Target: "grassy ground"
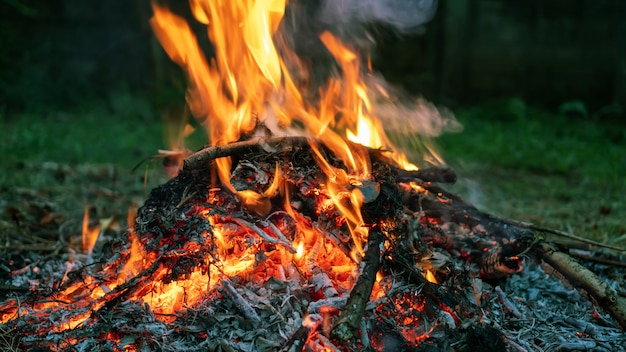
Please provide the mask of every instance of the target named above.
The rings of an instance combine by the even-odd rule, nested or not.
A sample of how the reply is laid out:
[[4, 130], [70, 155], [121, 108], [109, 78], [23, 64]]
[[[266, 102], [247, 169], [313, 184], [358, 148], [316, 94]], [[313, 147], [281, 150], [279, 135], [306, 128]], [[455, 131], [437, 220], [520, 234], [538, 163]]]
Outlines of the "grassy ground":
[[626, 190], [626, 123], [615, 118], [603, 117], [568, 117], [530, 108], [516, 99], [458, 110], [455, 115], [464, 126], [464, 131], [460, 134], [444, 135], [439, 141], [446, 159], [461, 177], [455, 189], [482, 209], [507, 217], [527, 221], [601, 241], [624, 246], [626, 242], [626, 201], [624, 197]]
[[[624, 122], [587, 118], [569, 118], [529, 108], [518, 99], [456, 110], [457, 119], [465, 126], [462, 133], [445, 135], [438, 141], [445, 160], [456, 170], [460, 181], [450, 188], [483, 210], [505, 217], [531, 222], [609, 243], [626, 246], [626, 202], [623, 196], [626, 192], [626, 126]], [[24, 238], [35, 226], [45, 227], [52, 224], [50, 232], [35, 242], [53, 243], [55, 237], [79, 234], [84, 204], [90, 204], [91, 221], [113, 217], [122, 223], [129, 204], [141, 202], [146, 191], [165, 180], [157, 164], [148, 169], [148, 184], [144, 184], [144, 167], [131, 174], [131, 169], [145, 157], [155, 154], [157, 149], [166, 148], [161, 117], [144, 101], [125, 94], [116, 94], [103, 101], [67, 112], [25, 113], [17, 115], [0, 112], [0, 126], [3, 136], [0, 140], [0, 205], [4, 210], [0, 216], [0, 237]]]

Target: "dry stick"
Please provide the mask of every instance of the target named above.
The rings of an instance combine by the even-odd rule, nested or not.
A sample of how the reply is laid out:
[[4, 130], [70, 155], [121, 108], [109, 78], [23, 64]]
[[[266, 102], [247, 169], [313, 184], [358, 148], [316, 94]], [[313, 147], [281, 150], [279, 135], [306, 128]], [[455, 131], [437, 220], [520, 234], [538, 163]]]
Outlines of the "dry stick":
[[184, 160], [184, 169], [194, 168], [200, 163], [224, 157], [241, 154], [277, 149], [281, 144], [292, 147], [300, 147], [309, 144], [309, 139], [305, 137], [297, 137], [266, 137], [256, 138], [244, 141], [232, 143], [225, 145], [204, 147], [204, 148], [192, 154]]
[[569, 255], [573, 257], [589, 261], [607, 265], [621, 267], [626, 269], [626, 262], [622, 261], [599, 257], [595, 256], [594, 253], [587, 251], [576, 249], [569, 249]]
[[[571, 234], [564, 232], [527, 223], [518, 223], [519, 226], [525, 226], [530, 229], [536, 231], [542, 232], [549, 233], [581, 242], [599, 247], [602, 247], [622, 252], [626, 252], [626, 249], [616, 246], [601, 243]], [[512, 220], [508, 222], [513, 222]]]
[[365, 307], [369, 300], [380, 264], [380, 246], [383, 240], [383, 236], [381, 232], [378, 228], [372, 228], [369, 234], [367, 251], [363, 260], [364, 264], [363, 270], [351, 292], [345, 308], [331, 332], [331, 336], [337, 339], [344, 344], [351, 340], [359, 328], [360, 324], [365, 312]]
[[584, 267], [567, 254], [558, 251], [550, 244], [543, 242], [539, 242], [535, 248], [535, 254], [563, 275], [573, 286], [582, 288], [592, 296], [617, 322], [622, 329], [626, 331], [626, 298], [621, 296], [604, 281], [599, 278], [591, 271]]

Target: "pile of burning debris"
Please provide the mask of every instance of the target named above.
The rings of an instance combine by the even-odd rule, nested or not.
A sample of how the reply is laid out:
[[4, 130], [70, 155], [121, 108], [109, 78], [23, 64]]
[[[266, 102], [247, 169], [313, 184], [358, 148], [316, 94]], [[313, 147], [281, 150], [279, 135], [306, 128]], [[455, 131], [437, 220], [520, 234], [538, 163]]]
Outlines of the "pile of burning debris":
[[[286, 3], [278, 0], [233, 2], [192, 0], [189, 7], [198, 23], [206, 25], [215, 50], [215, 58], [206, 60], [188, 23], [161, 4], [154, 3], [153, 29], [171, 58], [185, 68], [190, 82], [187, 105], [206, 127], [212, 144], [184, 158], [179, 175], [153, 190], [137, 214], [130, 214], [127, 237], [96, 243], [90, 238], [84, 240], [88, 255], [67, 270], [62, 260], [52, 258], [36, 267], [13, 271], [5, 285], [16, 289], [0, 302], [0, 328], [7, 345], [24, 350], [131, 351], [386, 351], [409, 350], [504, 351], [597, 349], [611, 352], [625, 349], [626, 305], [622, 278], [603, 280], [537, 235], [547, 229], [489, 216], [438, 185], [456, 181], [454, 171], [437, 167], [418, 168], [393, 146], [385, 135], [356, 52], [327, 30], [318, 37], [341, 70], [341, 77], [331, 76], [326, 87], [311, 95], [300, 92], [308, 77], [279, 30]], [[406, 116], [402, 127], [410, 131], [415, 116]], [[33, 278], [40, 284], [20, 291]], [[429, 115], [426, 127], [438, 124]], [[389, 96], [378, 86], [378, 98]], [[615, 268], [610, 257], [602, 265]], [[424, 159], [433, 159], [427, 147]]]
[[[491, 217], [437, 186], [434, 181], [453, 181], [453, 171], [444, 169], [403, 170], [377, 150], [366, 148], [373, 168], [368, 179], [351, 179], [346, 187], [333, 193], [317, 159], [322, 155], [340, 178], [345, 166], [322, 145], [301, 137], [257, 139], [203, 150], [189, 157], [178, 177], [155, 189], [139, 212], [127, 238], [101, 246], [92, 263], [72, 271], [46, 289], [41, 288], [6, 300], [0, 307], [3, 330], [19, 333], [23, 349], [44, 347], [51, 350], [230, 350], [255, 351], [352, 350], [394, 351], [399, 350], [563, 350], [592, 349], [612, 351], [623, 349], [624, 334], [605, 310], [623, 325], [624, 300], [615, 289], [595, 279], [591, 273], [538, 239], [530, 227]], [[234, 158], [231, 182], [238, 194], [217, 183], [215, 159], [227, 156]], [[363, 195], [362, 224], [356, 230], [339, 207], [350, 206], [354, 189]], [[588, 297], [545, 271], [546, 267], [557, 270], [588, 292]], [[242, 200], [241, 192], [258, 194], [253, 200]], [[13, 277], [15, 283], [25, 278], [24, 274]], [[534, 262], [524, 270], [524, 260]], [[542, 259], [553, 265], [538, 265]]]

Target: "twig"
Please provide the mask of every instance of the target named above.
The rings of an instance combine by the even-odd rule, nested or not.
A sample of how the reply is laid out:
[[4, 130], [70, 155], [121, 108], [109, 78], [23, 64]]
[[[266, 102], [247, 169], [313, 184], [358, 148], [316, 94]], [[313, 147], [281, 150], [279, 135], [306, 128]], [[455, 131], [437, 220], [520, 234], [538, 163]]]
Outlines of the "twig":
[[496, 286], [495, 289], [499, 297], [501, 302], [507, 310], [517, 318], [520, 319], [525, 319], [525, 318], [518, 308], [509, 300], [507, 296], [501, 288], [500, 286]]
[[309, 327], [303, 325], [296, 331], [280, 350], [280, 352], [299, 352], [303, 351], [305, 342], [308, 338], [310, 331]]
[[225, 294], [234, 302], [236, 306], [244, 315], [248, 319], [257, 324], [261, 322], [260, 318], [256, 312], [252, 307], [237, 291], [232, 285], [228, 279], [224, 279], [221, 283], [225, 289]]
[[599, 330], [593, 323], [582, 321], [568, 316], [564, 318], [567, 323], [575, 327], [580, 330], [583, 334], [587, 334], [595, 339], [599, 339]]
[[125, 300], [127, 296], [145, 286], [139, 284], [141, 281], [148, 280], [143, 278], [150, 276], [155, 273], [157, 269], [161, 267], [161, 262], [162, 256], [158, 256], [150, 266], [137, 275], [120, 285], [116, 287], [105, 295], [100, 298], [101, 301], [106, 301], [105, 308], [109, 308], [115, 306], [116, 302], [121, 302]]
[[626, 262], [617, 260], [614, 260], [606, 258], [598, 257], [591, 252], [583, 250], [575, 249], [569, 249], [569, 255], [577, 258], [585, 260], [612, 266], [621, 267], [626, 267]]
[[515, 349], [516, 351], [521, 352], [528, 352], [528, 350], [516, 342], [512, 337], [504, 335], [506, 336], [506, 341], [509, 345], [511, 347]]
[[332, 336], [345, 344], [352, 339], [357, 331], [360, 327], [361, 320], [364, 316], [366, 304], [368, 303], [375, 280], [377, 272], [380, 266], [380, 246], [383, 240], [382, 232], [377, 228], [373, 227], [370, 231], [368, 241], [368, 248], [363, 260], [364, 264], [363, 270], [352, 290], [346, 304], [346, 308], [340, 316], [331, 333]]
[[295, 253], [296, 251], [291, 242], [284, 235], [280, 230], [274, 223], [267, 221], [260, 221], [261, 225], [269, 227], [269, 228], [272, 232], [279, 240], [282, 244], [287, 246], [289, 249], [291, 253]]
[[589, 244], [600, 247], [611, 249], [622, 252], [626, 252], [626, 249], [616, 246], [601, 243], [581, 237], [568, 233], [561, 231], [556, 230], [535, 225], [531, 223], [526, 223], [516, 222], [509, 220], [510, 223], [517, 223], [518, 225], [522, 224], [528, 228], [532, 230], [546, 233], [550, 233], [556, 235], [574, 240], [584, 243]]
[[308, 306], [306, 311], [310, 314], [320, 313], [322, 307], [331, 307], [335, 309], [339, 310], [343, 309], [346, 305], [347, 297], [331, 297], [333, 298], [328, 298], [312, 302]]
[[539, 242], [534, 249], [538, 257], [542, 259], [563, 275], [573, 286], [582, 288], [587, 292], [613, 317], [622, 329], [626, 330], [626, 297], [620, 297], [616, 291], [589, 270], [581, 265], [568, 255], [562, 252], [557, 251], [554, 247], [544, 242]]
[[584, 341], [574, 342], [565, 342], [558, 346], [557, 346], [555, 350], [560, 351], [578, 351], [591, 350], [595, 349], [597, 345], [594, 341], [590, 340], [582, 340]]
[[223, 157], [226, 157], [238, 154], [257, 152], [270, 149], [275, 149], [281, 145], [287, 145], [292, 147], [301, 147], [309, 143], [309, 138], [294, 136], [288, 136], [284, 137], [273, 137], [257, 138], [239, 142], [232, 143], [225, 145], [214, 146], [206, 147], [192, 154], [184, 160], [184, 169], [194, 168], [200, 163]]
[[283, 239], [279, 238], [275, 238], [270, 236], [264, 231], [255, 225], [247, 221], [240, 219], [235, 218], [231, 218], [232, 221], [238, 224], [243, 227], [247, 227], [266, 241], [273, 244], [279, 244], [287, 248], [291, 253], [295, 253], [296, 250], [291, 243], [286, 240], [283, 235]]

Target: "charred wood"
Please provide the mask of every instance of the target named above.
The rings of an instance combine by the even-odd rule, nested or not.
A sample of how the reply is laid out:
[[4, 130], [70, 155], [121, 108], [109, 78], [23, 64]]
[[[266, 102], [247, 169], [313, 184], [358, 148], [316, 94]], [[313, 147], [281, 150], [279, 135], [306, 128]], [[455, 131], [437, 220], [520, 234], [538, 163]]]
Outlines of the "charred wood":
[[343, 343], [346, 343], [353, 339], [360, 327], [361, 321], [365, 313], [365, 309], [366, 305], [369, 301], [372, 290], [380, 264], [381, 259], [380, 254], [380, 247], [383, 241], [383, 235], [379, 228], [372, 228], [369, 234], [367, 250], [362, 262], [363, 267], [362, 272], [351, 292], [344, 309], [331, 332], [331, 336], [337, 339]]
[[461, 252], [468, 253], [472, 261], [478, 264], [482, 278], [489, 280], [498, 280], [520, 271], [524, 262], [523, 254], [528, 250], [536, 238], [533, 232], [529, 229], [485, 213], [465, 201], [460, 197], [432, 184], [420, 183], [420, 187], [427, 191], [427, 195], [421, 192], [405, 191], [404, 204], [414, 212], [423, 213], [428, 220], [440, 223], [454, 223], [474, 232], [483, 233], [478, 239], [465, 236], [456, 240], [451, 240], [445, 234], [443, 239], [430, 239], [431, 244]]
[[456, 173], [453, 169], [447, 168], [426, 168], [413, 171], [399, 169], [397, 172], [397, 181], [402, 182], [410, 182], [418, 180], [425, 182], [442, 183], [455, 183], [457, 179]]
[[306, 341], [309, 336], [310, 331], [309, 327], [303, 325], [295, 332], [287, 342], [280, 350], [280, 352], [299, 352], [303, 351]]

